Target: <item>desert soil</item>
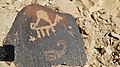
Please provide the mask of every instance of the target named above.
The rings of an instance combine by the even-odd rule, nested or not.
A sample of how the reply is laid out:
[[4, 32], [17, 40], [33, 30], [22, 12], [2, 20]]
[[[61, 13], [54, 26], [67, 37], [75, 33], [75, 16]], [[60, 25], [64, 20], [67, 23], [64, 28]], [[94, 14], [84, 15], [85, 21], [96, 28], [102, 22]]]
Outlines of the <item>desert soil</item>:
[[[10, 29], [18, 12], [25, 6], [31, 3], [31, 2], [35, 3], [39, 3], [41, 5], [46, 6], [54, 10], [64, 13], [68, 13], [72, 15], [76, 21], [80, 29], [80, 32], [84, 41], [85, 50], [87, 57], [87, 61], [85, 66], [83, 67], [120, 67], [120, 29], [120, 0], [0, 0], [0, 46], [2, 46], [2, 42], [5, 37]], [[8, 65], [3, 61], [0, 62], [0, 67], [15, 67], [14, 63], [10, 64], [12, 65]], [[60, 65], [56, 66], [51, 66], [54, 67], [72, 67], [70, 66], [63, 66]], [[76, 66], [79, 67], [81, 66]]]

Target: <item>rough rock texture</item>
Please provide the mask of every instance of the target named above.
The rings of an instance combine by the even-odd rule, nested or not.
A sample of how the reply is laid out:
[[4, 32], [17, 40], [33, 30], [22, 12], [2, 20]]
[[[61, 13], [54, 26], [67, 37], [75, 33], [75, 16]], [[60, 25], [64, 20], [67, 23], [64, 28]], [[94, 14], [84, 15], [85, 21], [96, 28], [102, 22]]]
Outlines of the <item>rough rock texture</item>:
[[[3, 39], [4, 39], [11, 27], [15, 17], [16, 17], [17, 12], [19, 12], [23, 7], [24, 6], [31, 3], [32, 2], [36, 2], [44, 6], [50, 7], [50, 8], [59, 12], [68, 13], [70, 13], [76, 20], [76, 21], [80, 28], [82, 34], [82, 38], [84, 39], [85, 46], [85, 50], [87, 57], [87, 62], [85, 66], [83, 67], [119, 67], [120, 65], [120, 44], [119, 36], [120, 32], [120, 0], [0, 0], [0, 44], [2, 44]], [[1, 63], [0, 66], [3, 67], [8, 67], [4, 62], [0, 62]], [[60, 65], [56, 66], [52, 66], [55, 67], [70, 67], [72, 66], [67, 66]], [[11, 67], [14, 67], [13, 63], [12, 62]], [[112, 37], [111, 35], [112, 33]], [[9, 3], [6, 3], [7, 2]]]
[[7, 35], [3, 41], [3, 45], [14, 45], [15, 49], [15, 55], [14, 62], [16, 66], [17, 67], [32, 67], [36, 66], [45, 67], [50, 67], [53, 65], [58, 65], [63, 64], [73, 66], [81, 66], [85, 65], [86, 61], [86, 57], [83, 47], [84, 49], [83, 41], [80, 34], [79, 29], [74, 19], [71, 15], [67, 14], [60, 13], [52, 10], [46, 7], [36, 4], [31, 4], [22, 9], [18, 14], [10, 30]]

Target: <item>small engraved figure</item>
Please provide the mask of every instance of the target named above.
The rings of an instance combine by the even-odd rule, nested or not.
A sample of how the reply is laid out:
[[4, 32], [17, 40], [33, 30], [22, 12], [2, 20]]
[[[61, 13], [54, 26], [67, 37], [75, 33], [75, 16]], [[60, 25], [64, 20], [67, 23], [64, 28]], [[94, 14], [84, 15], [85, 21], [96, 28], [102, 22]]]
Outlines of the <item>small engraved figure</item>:
[[[54, 25], [55, 27], [58, 22], [59, 24], [59, 21], [63, 18], [57, 14], [55, 15], [55, 19], [53, 24], [52, 22], [47, 13], [48, 12], [42, 11], [44, 10], [40, 10], [36, 12], [37, 20], [35, 23], [30, 23], [30, 27], [32, 30], [36, 30], [38, 37], [38, 38], [42, 38], [40, 37], [42, 36], [44, 39], [45, 35], [45, 33], [46, 31], [47, 36], [50, 36], [49, 31], [51, 30], [54, 34], [55, 32]], [[49, 25], [38, 27], [38, 25], [41, 19], [43, 19], [49, 23]], [[40, 31], [41, 33], [42, 35], [41, 34], [40, 36]], [[45, 30], [45, 32], [43, 31]]]
[[48, 61], [52, 61], [58, 58], [59, 58], [64, 55], [67, 50], [67, 45], [66, 41], [62, 40], [60, 40], [57, 42], [57, 46], [63, 45], [63, 49], [61, 50], [54, 50], [54, 49], [47, 51], [44, 52], [46, 60]]

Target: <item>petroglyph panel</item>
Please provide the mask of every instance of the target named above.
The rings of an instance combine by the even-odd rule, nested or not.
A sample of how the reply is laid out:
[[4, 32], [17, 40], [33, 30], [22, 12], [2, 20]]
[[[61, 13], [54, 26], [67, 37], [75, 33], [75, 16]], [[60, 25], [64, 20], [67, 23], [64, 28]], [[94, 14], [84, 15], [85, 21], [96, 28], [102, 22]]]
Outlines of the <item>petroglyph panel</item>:
[[3, 42], [3, 45], [14, 45], [15, 49], [15, 58], [14, 62], [16, 66], [17, 67], [51, 67], [51, 65], [57, 65], [64, 64], [68, 65], [75, 66], [81, 65], [82, 66], [85, 64], [86, 60], [86, 56], [83, 48], [84, 48], [82, 39], [77, 25], [75, 21], [71, 15], [57, 12], [50, 9], [46, 7], [36, 4], [31, 4], [22, 9], [17, 15], [10, 30], [5, 38]]

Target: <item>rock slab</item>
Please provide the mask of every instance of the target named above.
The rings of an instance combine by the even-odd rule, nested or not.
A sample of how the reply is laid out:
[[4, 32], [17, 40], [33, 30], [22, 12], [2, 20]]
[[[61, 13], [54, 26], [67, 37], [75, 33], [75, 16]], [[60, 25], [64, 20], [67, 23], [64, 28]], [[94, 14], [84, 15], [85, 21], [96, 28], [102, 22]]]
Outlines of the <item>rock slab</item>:
[[86, 62], [86, 55], [84, 51], [84, 46], [82, 38], [77, 25], [75, 21], [71, 15], [69, 14], [57, 12], [48, 8], [48, 7], [43, 6], [36, 4], [32, 4], [25, 7], [18, 13], [12, 26], [10, 30], [5, 38], [3, 42], [3, 45], [14, 45], [15, 53], [14, 62], [16, 66], [17, 67], [50, 67], [53, 65], [57, 65], [62, 64], [74, 66], [83, 66]]

